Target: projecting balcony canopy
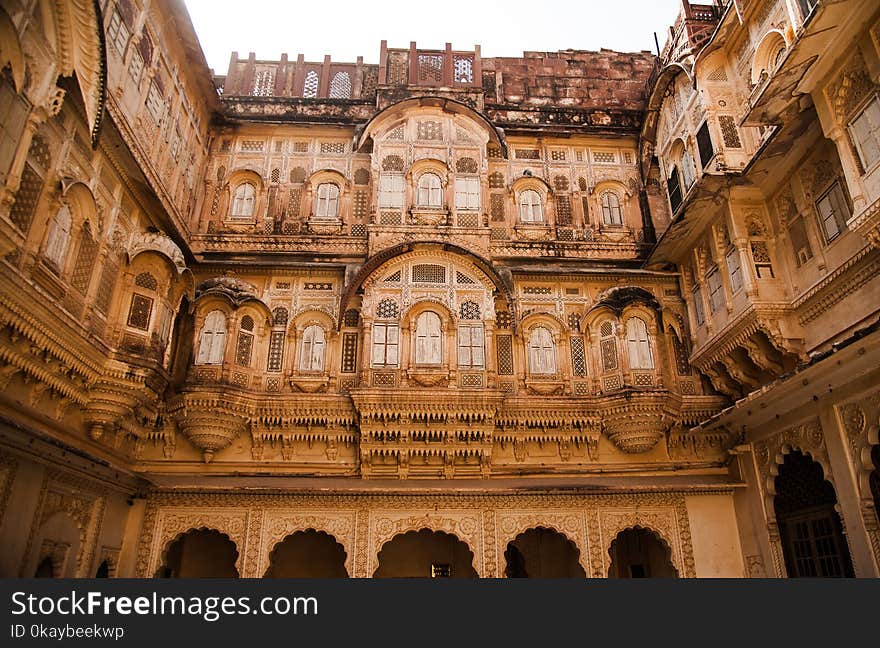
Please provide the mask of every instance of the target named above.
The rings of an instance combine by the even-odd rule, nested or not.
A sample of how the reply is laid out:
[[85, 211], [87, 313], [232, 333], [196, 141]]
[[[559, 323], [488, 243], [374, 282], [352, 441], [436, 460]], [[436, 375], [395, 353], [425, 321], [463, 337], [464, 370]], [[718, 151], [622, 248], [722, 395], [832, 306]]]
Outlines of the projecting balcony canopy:
[[434, 96], [423, 96], [407, 99], [393, 104], [382, 110], [375, 115], [362, 127], [356, 131], [356, 150], [360, 150], [371, 138], [375, 139], [376, 134], [381, 132], [399, 118], [411, 108], [433, 107], [454, 115], [460, 115], [474, 122], [489, 135], [489, 142], [495, 144], [501, 148], [503, 156], [507, 158], [507, 143], [503, 130], [494, 126], [487, 117], [464, 103], [449, 98]]

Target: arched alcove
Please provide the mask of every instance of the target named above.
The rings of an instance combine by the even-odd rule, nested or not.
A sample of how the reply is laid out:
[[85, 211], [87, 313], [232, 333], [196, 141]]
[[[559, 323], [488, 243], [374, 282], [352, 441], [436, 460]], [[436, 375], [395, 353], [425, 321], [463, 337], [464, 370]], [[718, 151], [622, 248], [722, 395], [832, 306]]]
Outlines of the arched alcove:
[[837, 498], [833, 485], [824, 477], [822, 466], [810, 457], [799, 451], [795, 450], [786, 454], [775, 478], [774, 509], [779, 528], [786, 568], [789, 577], [850, 577], [854, 576], [851, 558], [839, 514], [836, 510]]
[[467, 544], [454, 535], [440, 531], [423, 529], [399, 534], [384, 544], [378, 556], [378, 567], [373, 575], [376, 578], [428, 578], [432, 577], [477, 578], [477, 573], [473, 566], [473, 554]]
[[169, 543], [164, 554], [164, 561], [155, 576], [165, 578], [237, 578], [239, 575], [235, 565], [238, 553], [235, 543], [225, 534], [213, 529], [194, 529], [180, 535]]
[[558, 531], [542, 527], [535, 527], [522, 532], [508, 544], [504, 555], [506, 564], [505, 576], [509, 578], [559, 578], [586, 577], [585, 572], [579, 561], [580, 551], [570, 539]]
[[275, 546], [270, 556], [270, 564], [265, 574], [266, 578], [344, 578], [348, 576], [345, 566], [346, 553], [342, 545], [332, 536], [324, 532], [310, 529], [305, 531], [298, 531], [289, 535]]
[[609, 551], [611, 558], [611, 564], [609, 568], [609, 578], [677, 578], [678, 574], [670, 559], [671, 551], [667, 544], [652, 531], [638, 527], [622, 530], [612, 542]]

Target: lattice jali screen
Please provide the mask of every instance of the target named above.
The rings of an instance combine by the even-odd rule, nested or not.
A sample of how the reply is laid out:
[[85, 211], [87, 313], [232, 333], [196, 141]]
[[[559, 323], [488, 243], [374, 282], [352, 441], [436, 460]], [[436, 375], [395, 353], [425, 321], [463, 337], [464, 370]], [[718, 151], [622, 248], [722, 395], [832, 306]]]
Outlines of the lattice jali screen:
[[270, 340], [267, 363], [267, 371], [272, 372], [279, 372], [282, 370], [284, 338], [285, 334], [284, 331], [273, 331], [270, 336]]
[[354, 309], [349, 309], [345, 311], [343, 318], [343, 325], [347, 327], [357, 327], [359, 320], [359, 312]]
[[572, 368], [573, 375], [578, 376], [584, 376], [587, 374], [586, 363], [584, 339], [581, 337], [572, 337], [570, 341]]
[[512, 336], [506, 335], [496, 336], [496, 349], [497, 371], [498, 375], [514, 375]]
[[378, 387], [393, 387], [396, 383], [396, 372], [390, 371], [374, 371], [372, 374], [372, 385]]
[[417, 125], [417, 138], [420, 140], [442, 140], [442, 122], [430, 120], [431, 121], [420, 121]]
[[603, 368], [604, 371], [611, 371], [616, 370], [618, 366], [617, 353], [617, 348], [615, 339], [613, 338], [603, 339], [600, 344], [600, 348]]
[[556, 198], [557, 214], [557, 225], [563, 226], [572, 224], [572, 213], [570, 200], [567, 195], [561, 195]]
[[444, 266], [435, 264], [417, 264], [412, 267], [412, 281], [416, 283], [446, 283], [446, 269]]
[[368, 213], [368, 192], [365, 190], [356, 190], [353, 195], [353, 215], [358, 218], [365, 218]]
[[151, 298], [135, 293], [133, 294], [127, 321], [127, 325], [131, 327], [146, 331], [148, 331], [153, 301]]
[[238, 336], [235, 358], [235, 364], [242, 366], [250, 366], [253, 343], [253, 335], [241, 331]]
[[392, 299], [382, 299], [376, 309], [376, 316], [383, 319], [396, 319], [399, 315], [399, 307], [396, 301]]
[[460, 318], [463, 320], [480, 320], [480, 307], [476, 302], [470, 301], [465, 301], [460, 306]]
[[350, 73], [340, 71], [335, 74], [330, 84], [329, 98], [346, 99], [351, 98], [352, 90], [352, 85]]
[[494, 222], [503, 222], [505, 219], [505, 196], [501, 193], [493, 193], [490, 197], [490, 208], [491, 220]]
[[383, 211], [379, 213], [379, 224], [386, 225], [400, 225], [402, 222], [402, 214], [398, 211]]
[[473, 57], [466, 55], [453, 55], [453, 81], [456, 83], [470, 84], [474, 82], [473, 61]]
[[470, 213], [457, 213], [456, 223], [458, 227], [475, 228], [480, 227], [480, 214]]
[[98, 244], [92, 237], [88, 225], [86, 225], [83, 230], [81, 243], [71, 278], [71, 286], [80, 294], [85, 295], [88, 289], [98, 249]]
[[357, 334], [352, 332], [343, 333], [342, 348], [341, 369], [342, 373], [353, 373], [356, 371], [357, 357]]
[[407, 52], [392, 52], [388, 53], [387, 82], [390, 85], [408, 85], [408, 69], [409, 65]]
[[417, 62], [418, 70], [418, 79], [420, 83], [424, 82], [440, 84], [442, 81], [443, 56], [439, 54], [418, 54]]
[[456, 161], [456, 173], [464, 173], [473, 174], [477, 173], [478, 167], [477, 162], [473, 158], [467, 157], [463, 157]]
[[402, 172], [404, 167], [404, 161], [402, 157], [395, 155], [388, 155], [382, 161], [382, 169], [385, 171], [391, 171]]
[[469, 374], [471, 373], [461, 374], [460, 381], [461, 388], [479, 388], [483, 386], [483, 375], [479, 373]]

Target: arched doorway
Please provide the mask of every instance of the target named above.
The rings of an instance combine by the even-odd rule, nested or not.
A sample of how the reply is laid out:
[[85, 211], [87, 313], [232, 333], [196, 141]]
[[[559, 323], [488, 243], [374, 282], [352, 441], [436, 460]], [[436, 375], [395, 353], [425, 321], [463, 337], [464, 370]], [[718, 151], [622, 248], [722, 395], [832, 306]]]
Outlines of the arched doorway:
[[611, 562], [609, 569], [609, 578], [678, 578], [678, 573], [671, 561], [671, 552], [667, 544], [660, 539], [656, 534], [644, 528], [634, 527], [620, 532], [612, 542], [609, 551]]
[[822, 466], [799, 451], [794, 451], [786, 455], [775, 479], [774, 507], [780, 533], [788, 577], [853, 577], [853, 571], [851, 559], [839, 515], [835, 509], [837, 498], [832, 484], [824, 478]]
[[104, 559], [101, 563], [97, 569], [95, 574], [95, 578], [110, 578], [110, 567], [108, 561]]
[[552, 529], [536, 527], [519, 534], [508, 546], [504, 554], [506, 563], [505, 576], [509, 578], [555, 578], [586, 577], [585, 571], [579, 562], [580, 551], [574, 543], [561, 533]]
[[473, 566], [473, 554], [465, 543], [454, 535], [439, 531], [423, 529], [398, 535], [383, 545], [378, 557], [378, 567], [373, 575], [375, 578], [438, 577], [467, 578], [477, 578], [478, 576]]
[[238, 554], [236, 546], [228, 536], [216, 530], [200, 529], [186, 532], [171, 542], [166, 550], [164, 563], [155, 576], [165, 578], [237, 578], [238, 574], [235, 564]]
[[274, 547], [270, 556], [270, 564], [265, 574], [266, 578], [344, 578], [348, 576], [345, 566], [346, 554], [343, 546], [327, 533], [310, 529], [305, 531], [298, 531], [288, 536]]
[[51, 557], [45, 557], [38, 565], [33, 576], [36, 578], [54, 578], [54, 566]]

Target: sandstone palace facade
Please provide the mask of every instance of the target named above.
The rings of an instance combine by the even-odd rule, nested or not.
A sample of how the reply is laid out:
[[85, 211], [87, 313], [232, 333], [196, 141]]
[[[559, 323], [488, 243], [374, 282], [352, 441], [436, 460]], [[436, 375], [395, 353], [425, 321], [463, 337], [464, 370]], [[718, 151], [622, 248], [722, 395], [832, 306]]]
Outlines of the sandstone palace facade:
[[9, 0], [0, 14], [0, 576], [153, 577], [203, 576], [702, 577], [879, 576], [880, 563], [880, 5], [870, 0], [740, 0], [683, 6], [661, 54], [572, 50], [488, 59], [480, 51], [380, 45], [378, 63], [232, 57], [225, 77], [209, 70], [182, 0]]

